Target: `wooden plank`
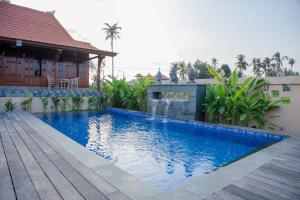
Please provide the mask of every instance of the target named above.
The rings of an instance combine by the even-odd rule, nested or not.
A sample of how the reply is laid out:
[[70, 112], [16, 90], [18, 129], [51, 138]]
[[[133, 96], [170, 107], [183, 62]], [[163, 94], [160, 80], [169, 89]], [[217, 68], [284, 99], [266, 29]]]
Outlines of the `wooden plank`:
[[235, 195], [245, 199], [248, 200], [267, 200], [269, 199], [262, 196], [247, 190], [243, 188], [239, 187], [235, 185], [229, 184], [231, 185], [226, 186], [223, 190], [224, 190]]
[[290, 185], [294, 186], [295, 187], [300, 188], [300, 184], [299, 180], [294, 178], [294, 177], [289, 175], [282, 172], [277, 172], [267, 168], [260, 167], [259, 169], [251, 173], [257, 175], [264, 177], [270, 178], [270, 179]]
[[[10, 170], [12, 180], [15, 190], [16, 195], [18, 200], [36, 200], [40, 199], [30, 178], [16, 149], [10, 137], [7, 132], [6, 127], [5, 131], [1, 131], [1, 138], [8, 165], [8, 166]], [[3, 120], [0, 120], [0, 124], [1, 130], [4, 130], [3, 127], [5, 127], [4, 123]], [[3, 115], [2, 113], [0, 119], [3, 119]]]
[[[30, 128], [28, 129], [32, 130], [28, 132], [34, 133], [33, 138], [37, 139], [38, 138], [44, 140], [43, 138], [45, 138], [46, 143], [56, 150], [61, 155], [62, 155], [65, 160], [73, 167], [83, 176], [99, 190], [109, 198], [109, 199], [116, 200], [122, 199], [123, 200], [129, 200], [130, 198], [121, 192], [116, 188], [109, 183], [103, 178], [97, 174], [91, 169], [70, 154], [64, 149], [50, 138], [49, 138], [43, 134], [43, 130], [40, 130], [35, 127], [34, 126], [35, 130], [31, 127], [30, 126], [25, 120], [33, 116], [28, 116], [28, 114], [24, 113], [18, 113], [15, 117], [15, 118], [22, 127]], [[41, 131], [38, 134], [37, 131]], [[43, 135], [42, 139], [40, 135]]]
[[[0, 138], [0, 199], [10, 200], [14, 200], [16, 199], [14, 190], [7, 163], [6, 156], [5, 156], [1, 137]], [[1, 129], [4, 129], [4, 127], [2, 126], [0, 126]], [[0, 131], [0, 136], [1, 134], [1, 132], [5, 130], [1, 130]]]
[[269, 178], [256, 175], [252, 174], [251, 173], [251, 178], [264, 183], [281, 189], [285, 191], [287, 191], [295, 194], [299, 196], [300, 196], [300, 188], [295, 187], [291, 185], [288, 185], [284, 183], [274, 180]]
[[286, 176], [289, 175], [287, 176], [294, 177], [292, 178], [296, 181], [299, 181], [300, 183], [300, 173], [299, 173], [295, 171], [289, 170], [291, 169], [284, 168], [277, 166], [274, 165], [270, 163], [267, 163], [263, 165], [262, 168], [270, 170], [272, 170], [274, 173], [283, 174]]
[[264, 183], [251, 178], [252, 177], [243, 177], [242, 179], [232, 184], [242, 188], [243, 188], [246, 190], [248, 190], [254, 193], [273, 200], [283, 200], [281, 199], [292, 200], [297, 199], [297, 195], [273, 186]]
[[61, 172], [84, 197], [86, 199], [96, 199], [100, 200], [103, 199], [107, 199], [103, 193], [98, 190], [90, 183], [64, 159], [41, 138], [39, 136], [36, 132], [26, 125], [19, 121], [20, 125], [17, 122], [15, 118], [11, 117], [11, 120], [15, 122], [15, 126], [18, 130], [21, 135], [24, 139], [25, 140], [31, 141], [35, 141], [35, 145], [37, 149], [36, 149], [34, 153], [39, 153], [44, 152], [48, 157], [51, 161]]
[[[28, 136], [21, 128], [17, 123], [10, 118], [10, 119], [13, 123], [13, 125], [16, 129], [18, 131], [17, 136], [13, 139], [18, 141], [18, 137], [22, 138], [25, 143], [30, 150], [36, 160], [39, 164], [43, 170], [45, 174], [43, 174], [49, 178], [49, 182], [51, 181], [52, 183], [55, 187], [55, 189], [50, 187], [50, 185], [48, 188], [44, 188], [45, 193], [51, 193], [47, 195], [50, 197], [52, 192], [54, 197], [56, 194], [55, 198], [61, 199], [60, 196], [64, 199], [76, 200], [80, 200], [84, 199], [81, 195], [65, 177], [56, 167], [51, 161]], [[59, 194], [56, 192], [58, 190]], [[55, 190], [55, 192], [54, 193], [53, 189]], [[8, 125], [12, 125], [10, 124], [8, 123]], [[34, 173], [33, 176], [35, 175]]]
[[214, 194], [220, 197], [224, 200], [244, 200], [244, 199], [235, 195], [224, 190], [220, 190], [222, 191], [218, 191], [218, 192]]
[[17, 150], [30, 177], [40, 198], [42, 199], [49, 200], [61, 200], [61, 198], [54, 187], [45, 174], [29, 150], [20, 137], [7, 117], [4, 117], [4, 122], [8, 131], [8, 133], [10, 136]]
[[296, 162], [291, 160], [285, 161], [275, 159], [271, 161], [268, 163], [278, 167], [288, 170], [293, 171], [297, 173], [300, 173], [300, 162]]

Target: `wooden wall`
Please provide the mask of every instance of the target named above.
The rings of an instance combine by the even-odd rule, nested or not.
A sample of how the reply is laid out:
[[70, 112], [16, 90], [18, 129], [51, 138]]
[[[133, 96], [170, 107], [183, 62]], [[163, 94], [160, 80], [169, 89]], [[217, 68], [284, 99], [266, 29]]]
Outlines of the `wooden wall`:
[[[20, 50], [21, 49], [9, 49], [0, 49], [0, 85], [13, 86], [40, 86], [47, 87], [47, 76], [56, 77], [56, 83], [58, 86], [58, 79], [59, 65], [56, 61], [57, 57], [54, 50], [50, 50], [48, 51], [44, 49], [40, 50], [36, 49], [28, 49], [24, 48]], [[62, 78], [67, 78], [69, 79], [77, 77], [78, 74], [80, 78], [79, 87], [89, 87], [89, 68], [87, 60], [89, 54], [79, 54], [72, 52], [63, 52], [60, 56], [59, 62], [61, 60], [63, 69], [62, 72]], [[35, 75], [34, 69], [35, 63], [39, 62], [41, 59], [41, 76]]]

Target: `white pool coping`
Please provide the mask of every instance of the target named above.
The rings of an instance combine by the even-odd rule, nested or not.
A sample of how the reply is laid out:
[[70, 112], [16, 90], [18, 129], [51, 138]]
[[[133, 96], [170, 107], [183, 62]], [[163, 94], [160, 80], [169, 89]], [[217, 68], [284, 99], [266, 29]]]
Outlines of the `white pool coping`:
[[189, 183], [168, 192], [161, 192], [155, 188], [145, 183], [134, 176], [117, 167], [111, 163], [103, 159], [99, 156], [52, 127], [35, 116], [29, 113], [22, 112], [20, 115], [25, 121], [29, 125], [37, 132], [46, 139], [54, 141], [62, 147], [69, 153], [87, 166], [89, 167], [122, 192], [134, 200], [152, 199], [157, 200], [163, 200], [167, 199], [174, 200], [199, 200], [217, 191], [230, 184], [236, 180], [246, 175], [257, 168], [276, 157], [282, 153], [287, 151], [294, 146], [300, 143], [300, 136], [296, 135], [292, 135], [284, 140], [245, 157], [239, 160], [208, 174], [203, 175], [196, 177]]

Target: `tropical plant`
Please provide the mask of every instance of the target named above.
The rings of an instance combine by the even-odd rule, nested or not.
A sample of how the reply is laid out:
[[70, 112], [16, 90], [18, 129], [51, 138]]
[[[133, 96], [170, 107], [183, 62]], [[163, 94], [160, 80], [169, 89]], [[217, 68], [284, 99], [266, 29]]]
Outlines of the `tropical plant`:
[[73, 111], [77, 111], [80, 110], [82, 105], [84, 101], [83, 97], [82, 97], [79, 95], [71, 95], [72, 105], [72, 109]]
[[242, 77], [243, 75], [243, 70], [244, 72], [247, 68], [248, 64], [245, 59], [245, 56], [243, 54], [239, 54], [236, 58], [237, 58], [237, 62], [235, 64], [239, 71], [238, 74], [239, 77]]
[[148, 75], [145, 77], [140, 74], [137, 74], [135, 79], [134, 82], [132, 95], [129, 102], [129, 108], [135, 110], [146, 112], [147, 108], [147, 95], [148, 85], [153, 84], [156, 82], [152, 80], [151, 81], [150, 75]]
[[217, 70], [218, 60], [216, 58], [212, 58], [211, 60], [212, 64], [212, 67], [216, 70]]
[[28, 98], [24, 100], [20, 103], [21, 107], [24, 111], [29, 111], [30, 113], [32, 109], [32, 105], [33, 97], [32, 93], [29, 93], [28, 96]]
[[[106, 40], [110, 40], [111, 44], [111, 50], [113, 53], [113, 48], [114, 40], [116, 40], [120, 38], [120, 33], [118, 32], [122, 29], [119, 25], [118, 27], [118, 23], [116, 23], [112, 25], [111, 25], [107, 23], [103, 24], [106, 26], [101, 30], [104, 30], [106, 34]], [[114, 76], [114, 57], [112, 57], [112, 76]]]
[[117, 79], [117, 77], [109, 76], [110, 80], [109, 79], [105, 79], [103, 85], [104, 85], [103, 90], [104, 94], [108, 97], [109, 104], [114, 107], [123, 108], [128, 108], [129, 102], [133, 92], [132, 93], [132, 89], [130, 86], [127, 82], [125, 78], [121, 79]]
[[5, 106], [5, 111], [8, 112], [14, 111], [16, 107], [16, 103], [14, 103], [13, 104], [12, 99], [10, 99], [4, 104]]
[[69, 104], [70, 96], [67, 96], [59, 98], [61, 99], [61, 111], [66, 112], [64, 111], [68, 110], [70, 105]]
[[293, 67], [296, 62], [297, 61], [293, 58], [289, 58], [288, 62], [290, 65], [291, 66], [290, 71], [293, 72]]
[[47, 111], [48, 101], [48, 97], [46, 96], [44, 97], [40, 97], [40, 98], [42, 102], [43, 108], [43, 112], [46, 112]]
[[262, 128], [266, 125], [268, 120], [265, 117], [266, 113], [271, 110], [279, 107], [281, 100], [279, 100], [272, 102], [267, 94], [263, 92], [263, 88], [268, 84], [264, 79], [258, 78], [248, 77], [243, 83], [239, 84], [238, 81], [238, 74], [236, 70], [234, 70], [230, 78], [225, 78], [223, 70], [221, 73], [217, 73], [212, 67], [208, 67], [208, 70], [218, 83], [214, 85], [208, 85], [207, 88], [206, 95], [205, 110], [207, 114], [207, 119], [209, 122], [222, 123], [227, 123], [236, 125], [249, 126], [251, 122], [255, 123], [251, 127]]
[[231, 70], [228, 64], [222, 64], [220, 68], [221, 69], [218, 69], [219, 74], [220, 73], [222, 69], [224, 72], [224, 76], [228, 78], [231, 76]]
[[202, 61], [201, 62], [198, 58], [198, 61], [197, 59], [193, 65], [194, 68], [196, 72], [196, 78], [199, 79], [204, 79], [211, 78], [211, 76], [207, 69], [208, 64]]
[[52, 103], [51, 108], [54, 112], [58, 112], [59, 111], [59, 107], [61, 104], [59, 96], [52, 96], [51, 99]]
[[276, 67], [276, 74], [277, 76], [284, 75], [284, 71], [282, 67], [283, 67], [283, 62], [284, 60], [288, 60], [288, 57], [286, 56], [281, 56], [281, 54], [278, 50], [272, 57], [271, 59], [274, 63]]
[[253, 71], [255, 76], [257, 77], [261, 77], [265, 72], [266, 71], [266, 67], [265, 67], [264, 63], [262, 63], [260, 58], [253, 58], [252, 61], [251, 65], [253, 66]]

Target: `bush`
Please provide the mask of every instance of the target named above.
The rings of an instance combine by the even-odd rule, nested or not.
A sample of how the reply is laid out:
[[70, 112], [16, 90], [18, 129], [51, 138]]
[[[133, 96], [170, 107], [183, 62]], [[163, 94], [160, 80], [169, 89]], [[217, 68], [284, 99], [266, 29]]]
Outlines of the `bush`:
[[82, 104], [84, 100], [81, 96], [77, 95], [73, 95], [71, 96], [72, 104], [72, 109], [73, 111], [77, 111], [81, 109]]
[[32, 93], [29, 93], [28, 95], [28, 99], [24, 100], [20, 103], [21, 106], [24, 111], [28, 111], [31, 112], [32, 108], [32, 104], [33, 98]]
[[207, 67], [210, 73], [219, 84], [212, 85], [208, 85], [206, 91], [206, 101], [204, 105], [208, 118], [207, 120], [210, 122], [219, 123], [226, 123], [236, 125], [249, 126], [249, 122], [254, 122], [253, 128], [263, 128], [266, 124], [268, 120], [265, 117], [266, 113], [280, 106], [282, 100], [279, 100], [272, 102], [269, 97], [267, 93], [263, 92], [263, 88], [268, 84], [264, 79], [260, 78], [261, 79], [250, 77], [248, 77], [242, 84], [238, 84], [238, 74], [235, 69], [232, 74], [228, 79], [224, 76], [224, 72], [218, 73], [211, 67]]
[[59, 107], [61, 103], [60, 100], [61, 99], [57, 96], [53, 96], [51, 97], [52, 103], [51, 109], [56, 112], [59, 112]]
[[48, 97], [47, 96], [45, 97], [40, 97], [40, 98], [42, 102], [43, 108], [43, 112], [47, 111], [48, 101]]
[[64, 97], [59, 98], [61, 99], [61, 111], [65, 112], [69, 107], [69, 103], [70, 97], [68, 96]]
[[8, 112], [14, 111], [16, 107], [16, 103], [14, 103], [13, 104], [12, 99], [9, 99], [5, 104], [5, 111]]

